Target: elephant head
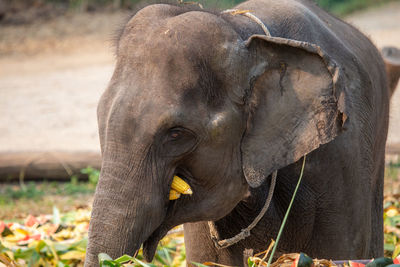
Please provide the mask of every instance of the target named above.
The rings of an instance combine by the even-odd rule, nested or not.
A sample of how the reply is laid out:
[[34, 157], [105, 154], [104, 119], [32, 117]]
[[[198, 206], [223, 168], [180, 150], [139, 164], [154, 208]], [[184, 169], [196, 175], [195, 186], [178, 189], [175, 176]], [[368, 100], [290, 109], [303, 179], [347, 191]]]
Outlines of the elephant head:
[[[305, 154], [330, 141], [339, 134], [344, 120], [338, 101], [340, 93], [337, 87], [337, 67], [317, 46], [302, 42], [258, 35], [244, 38], [220, 15], [199, 11], [191, 11], [182, 7], [158, 4], [141, 9], [125, 26], [117, 44], [117, 61], [114, 74], [98, 105], [98, 120], [102, 154], [102, 169], [94, 200], [86, 262], [86, 266], [97, 265], [97, 253], [104, 252], [114, 257], [127, 253], [132, 255], [143, 245], [145, 259], [152, 260], [159, 240], [174, 226], [187, 222], [217, 220], [227, 215], [247, 194], [249, 187], [258, 187], [274, 171], [296, 161]], [[175, 174], [185, 179], [194, 192], [192, 196], [185, 195], [174, 201], [169, 200], [170, 185]]]

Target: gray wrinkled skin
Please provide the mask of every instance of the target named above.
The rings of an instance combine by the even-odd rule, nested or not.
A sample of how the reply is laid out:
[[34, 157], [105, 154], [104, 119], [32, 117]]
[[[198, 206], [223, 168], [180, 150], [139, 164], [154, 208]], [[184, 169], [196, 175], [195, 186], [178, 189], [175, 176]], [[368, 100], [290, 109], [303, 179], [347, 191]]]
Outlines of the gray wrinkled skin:
[[[251, 0], [236, 7], [245, 10], [250, 10], [267, 25], [273, 37], [266, 37], [258, 24], [246, 17], [208, 12], [189, 5], [177, 6], [162, 4], [147, 6], [135, 14], [124, 27], [117, 45], [117, 62], [113, 76], [98, 105], [98, 119], [103, 162], [101, 174], [94, 201], [85, 266], [98, 266], [97, 253], [104, 252], [113, 257], [135, 253], [143, 243], [145, 259], [152, 260], [158, 242], [172, 227], [184, 223], [187, 263], [209, 261], [238, 266], [243, 265], [243, 250], [250, 247], [256, 252], [265, 250], [271, 239], [275, 238], [300, 172], [302, 155], [308, 154], [303, 180], [278, 249], [279, 253], [304, 252], [313, 257], [335, 259], [356, 259], [378, 257], [383, 255], [382, 211], [384, 159], [388, 122], [389, 92], [383, 60], [373, 44], [353, 27], [328, 14], [308, 0]], [[231, 237], [250, 224], [264, 204], [269, 186], [269, 174], [279, 169], [276, 188], [270, 208], [248, 238], [227, 249], [217, 250], [211, 241], [206, 221], [214, 220], [221, 239]], [[190, 184], [194, 193], [169, 202], [168, 196], [173, 174], [178, 174]]]

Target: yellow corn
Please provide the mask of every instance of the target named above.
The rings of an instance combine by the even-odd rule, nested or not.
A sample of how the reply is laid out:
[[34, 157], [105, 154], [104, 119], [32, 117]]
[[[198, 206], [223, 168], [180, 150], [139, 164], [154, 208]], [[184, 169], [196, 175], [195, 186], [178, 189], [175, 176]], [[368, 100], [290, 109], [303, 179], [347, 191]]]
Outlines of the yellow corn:
[[175, 175], [172, 182], [171, 187], [171, 188], [179, 193], [184, 194], [189, 194], [191, 195], [193, 193], [190, 187], [184, 180], [179, 177]]
[[175, 200], [179, 198], [181, 194], [178, 192], [172, 189], [171, 188], [169, 195], [169, 200]]

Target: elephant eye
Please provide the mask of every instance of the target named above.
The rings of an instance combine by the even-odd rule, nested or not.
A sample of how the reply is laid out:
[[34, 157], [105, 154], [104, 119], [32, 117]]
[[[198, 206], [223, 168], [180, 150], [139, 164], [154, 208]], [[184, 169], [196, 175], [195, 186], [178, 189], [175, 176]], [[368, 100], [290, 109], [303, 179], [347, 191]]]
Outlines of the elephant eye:
[[175, 140], [179, 138], [182, 134], [180, 130], [174, 129], [175, 130], [171, 130], [170, 134], [170, 138], [171, 140]]
[[165, 140], [162, 145], [164, 154], [170, 156], [178, 156], [190, 151], [196, 145], [197, 141], [196, 135], [191, 131], [187, 129], [183, 128], [174, 128], [169, 130]]

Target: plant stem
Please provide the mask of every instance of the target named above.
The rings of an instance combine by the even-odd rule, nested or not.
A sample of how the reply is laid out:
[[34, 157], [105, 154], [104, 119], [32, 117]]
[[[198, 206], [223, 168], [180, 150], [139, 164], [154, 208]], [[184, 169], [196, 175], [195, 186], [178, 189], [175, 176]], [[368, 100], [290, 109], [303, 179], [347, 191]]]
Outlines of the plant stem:
[[268, 262], [267, 267], [269, 267], [272, 261], [275, 251], [277, 247], [282, 233], [284, 228], [289, 214], [296, 195], [298, 189], [302, 179], [305, 165], [306, 159], [306, 155], [304, 155], [303, 160], [301, 171], [296, 187], [293, 194], [289, 205], [281, 225], [277, 236], [275, 244], [273, 248], [270, 256]]

